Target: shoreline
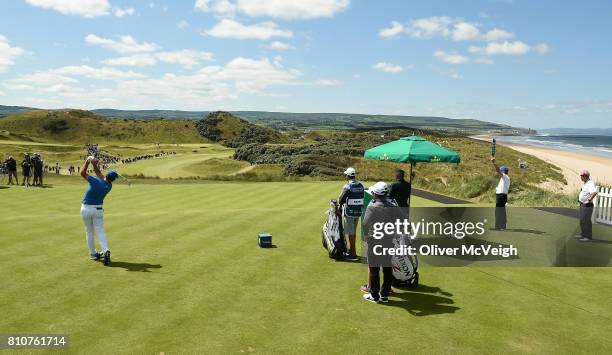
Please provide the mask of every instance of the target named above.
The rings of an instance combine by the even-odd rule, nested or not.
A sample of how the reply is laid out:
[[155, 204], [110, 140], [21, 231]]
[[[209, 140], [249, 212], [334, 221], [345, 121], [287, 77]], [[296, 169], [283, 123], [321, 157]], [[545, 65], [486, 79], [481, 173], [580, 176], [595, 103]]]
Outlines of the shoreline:
[[[572, 152], [560, 149], [544, 148], [526, 144], [509, 143], [497, 141], [497, 144], [512, 148], [517, 151], [525, 154], [529, 154], [556, 166], [560, 169], [566, 180], [568, 185], [562, 187], [556, 186], [566, 193], [573, 193], [580, 189], [581, 185], [579, 174], [584, 169], [588, 170], [591, 174], [591, 178], [595, 181], [597, 185], [612, 185], [612, 160], [601, 156], [582, 153]], [[471, 138], [491, 142], [493, 136], [480, 135], [469, 137]]]

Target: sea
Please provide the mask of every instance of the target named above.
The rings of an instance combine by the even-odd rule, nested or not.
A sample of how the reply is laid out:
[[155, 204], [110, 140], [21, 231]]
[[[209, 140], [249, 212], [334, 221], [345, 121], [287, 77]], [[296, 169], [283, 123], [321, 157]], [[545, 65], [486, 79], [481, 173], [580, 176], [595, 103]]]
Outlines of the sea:
[[555, 149], [572, 152], [599, 156], [612, 159], [612, 136], [606, 135], [564, 135], [542, 134], [536, 135], [510, 136], [496, 136], [496, 141], [501, 142], [526, 145], [544, 148]]

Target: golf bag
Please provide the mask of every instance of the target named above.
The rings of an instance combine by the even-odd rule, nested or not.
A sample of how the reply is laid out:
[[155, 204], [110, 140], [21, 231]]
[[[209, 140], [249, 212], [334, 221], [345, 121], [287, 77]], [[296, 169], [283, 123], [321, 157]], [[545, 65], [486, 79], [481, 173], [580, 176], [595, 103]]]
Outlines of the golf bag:
[[[393, 276], [394, 278], [394, 286], [400, 287], [417, 288], [419, 280], [418, 265], [418, 260], [416, 255], [396, 255], [391, 258]], [[410, 246], [412, 239], [406, 235], [396, 235], [393, 240], [394, 248], [403, 248], [403, 246]]]
[[343, 230], [341, 217], [339, 214], [338, 204], [336, 200], [331, 200], [330, 207], [326, 213], [327, 217], [322, 229], [322, 242], [323, 246], [328, 252], [330, 258], [337, 259], [342, 259], [347, 249]]

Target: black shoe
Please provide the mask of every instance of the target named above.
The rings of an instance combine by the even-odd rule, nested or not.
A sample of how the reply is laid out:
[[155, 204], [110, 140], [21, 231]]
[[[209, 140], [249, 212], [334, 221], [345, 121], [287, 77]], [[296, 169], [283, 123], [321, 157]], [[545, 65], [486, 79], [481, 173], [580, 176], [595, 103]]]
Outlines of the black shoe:
[[107, 266], [109, 265], [111, 261], [110, 252], [108, 249], [105, 253], [104, 251], [103, 259], [103, 263], [106, 267]]
[[95, 261], [99, 261], [102, 256], [102, 254], [98, 252], [93, 253], [95, 254], [90, 254], [90, 260]]
[[388, 297], [382, 297], [382, 295], [379, 299], [379, 303], [383, 303], [384, 304], [389, 303]]

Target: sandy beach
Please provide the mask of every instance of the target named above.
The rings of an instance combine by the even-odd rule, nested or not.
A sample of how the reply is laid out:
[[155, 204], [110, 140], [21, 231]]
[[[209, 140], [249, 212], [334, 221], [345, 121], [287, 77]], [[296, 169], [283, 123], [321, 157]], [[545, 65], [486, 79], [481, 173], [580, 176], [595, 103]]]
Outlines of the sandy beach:
[[[600, 156], [571, 152], [562, 150], [541, 148], [527, 145], [514, 144], [510, 144], [498, 141], [498, 144], [510, 147], [515, 150], [523, 153], [535, 156], [560, 168], [564, 176], [568, 183], [568, 185], [562, 188], [564, 192], [568, 193], [577, 191], [581, 186], [581, 182], [579, 176], [580, 171], [585, 169], [590, 171], [592, 179], [599, 185], [612, 185], [612, 159], [608, 159]], [[485, 136], [473, 136], [472, 138], [489, 141], [490, 142], [493, 137]]]

